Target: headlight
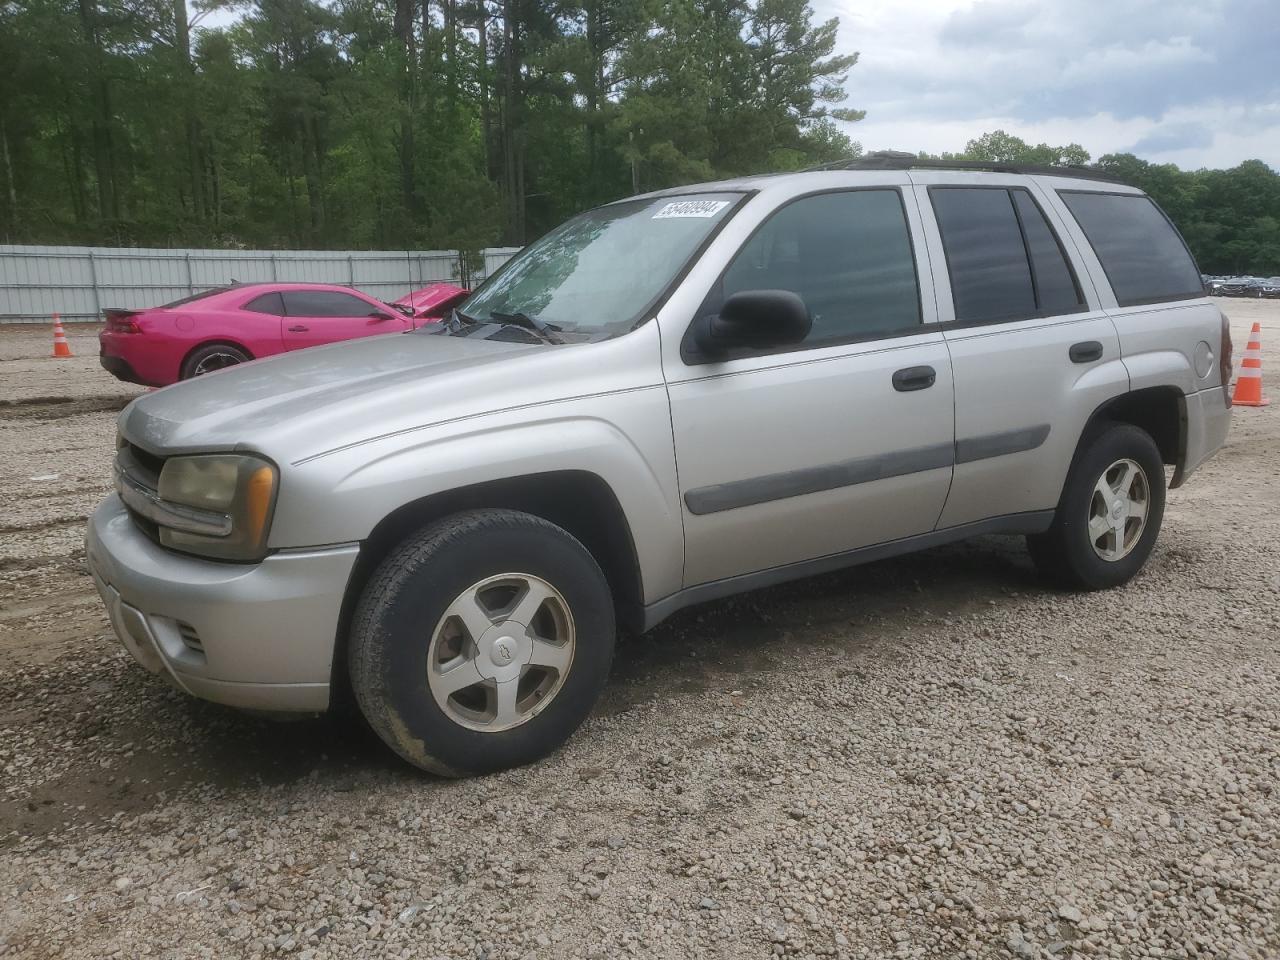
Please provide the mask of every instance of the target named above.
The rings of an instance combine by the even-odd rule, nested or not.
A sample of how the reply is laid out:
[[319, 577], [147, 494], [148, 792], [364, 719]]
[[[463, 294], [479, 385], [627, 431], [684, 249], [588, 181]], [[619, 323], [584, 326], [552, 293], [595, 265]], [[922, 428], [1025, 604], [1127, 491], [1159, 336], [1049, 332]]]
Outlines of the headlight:
[[176, 457], [166, 460], [159, 478], [158, 497], [163, 504], [190, 508], [189, 516], [159, 523], [160, 542], [168, 547], [217, 559], [251, 561], [264, 557], [279, 476], [274, 465], [262, 458], [249, 455], [226, 454]]

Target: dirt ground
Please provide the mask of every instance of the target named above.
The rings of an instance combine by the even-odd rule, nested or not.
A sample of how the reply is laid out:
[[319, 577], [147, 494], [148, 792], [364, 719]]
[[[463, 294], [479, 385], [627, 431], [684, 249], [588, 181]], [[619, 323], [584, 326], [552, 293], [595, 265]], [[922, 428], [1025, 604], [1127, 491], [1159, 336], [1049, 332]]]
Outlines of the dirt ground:
[[1015, 538], [986, 538], [688, 610], [649, 635], [623, 642], [603, 704], [562, 752], [534, 767], [457, 783], [410, 771], [349, 716], [277, 724], [190, 700], [133, 665], [114, 638], [83, 565], [84, 519], [108, 489], [116, 414], [141, 389], [117, 382], [98, 367], [94, 327], [71, 327], [72, 360], [51, 360], [48, 327], [0, 327], [0, 957], [453, 957], [480, 960], [533, 957], [1205, 957], [1259, 960], [1280, 956], [1280, 328], [1280, 302], [1227, 301], [1238, 357], [1252, 321], [1261, 321], [1273, 407], [1237, 410], [1227, 448], [1170, 498], [1160, 542], [1144, 574], [1123, 589], [1079, 597], [1045, 588]]

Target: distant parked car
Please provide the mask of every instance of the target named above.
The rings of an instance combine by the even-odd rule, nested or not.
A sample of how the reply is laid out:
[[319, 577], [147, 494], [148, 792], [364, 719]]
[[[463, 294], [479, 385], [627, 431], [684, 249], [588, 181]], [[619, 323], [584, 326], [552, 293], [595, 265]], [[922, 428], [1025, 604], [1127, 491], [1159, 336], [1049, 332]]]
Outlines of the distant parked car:
[[107, 308], [104, 312], [106, 324], [99, 336], [101, 365], [121, 380], [151, 386], [162, 386], [258, 358], [333, 342], [414, 329], [422, 324], [397, 308], [352, 289], [335, 285], [255, 283], [216, 288], [160, 306], [141, 310]]
[[1221, 280], [1218, 293], [1224, 296], [1244, 296], [1248, 291], [1250, 280], [1252, 278], [1238, 277], [1228, 277]]
[[1258, 296], [1262, 297], [1273, 298], [1280, 297], [1280, 276], [1269, 278], [1261, 282], [1258, 288]]
[[470, 291], [462, 287], [449, 283], [433, 283], [423, 288], [416, 290], [394, 302], [394, 305], [402, 309], [418, 321], [437, 321], [442, 319], [454, 308], [470, 295]]

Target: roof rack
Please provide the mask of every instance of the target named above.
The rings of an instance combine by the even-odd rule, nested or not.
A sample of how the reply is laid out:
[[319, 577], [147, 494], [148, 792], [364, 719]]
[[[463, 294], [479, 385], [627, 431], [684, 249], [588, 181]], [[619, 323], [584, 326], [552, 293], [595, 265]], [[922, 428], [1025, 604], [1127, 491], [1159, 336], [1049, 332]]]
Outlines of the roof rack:
[[922, 159], [911, 153], [895, 151], [879, 151], [860, 157], [837, 161], [809, 168], [805, 172], [833, 170], [890, 170], [933, 169], [967, 171], [979, 171], [1014, 174], [1068, 177], [1117, 183], [1124, 183], [1118, 178], [1096, 168], [1072, 165], [1056, 166], [954, 159]]

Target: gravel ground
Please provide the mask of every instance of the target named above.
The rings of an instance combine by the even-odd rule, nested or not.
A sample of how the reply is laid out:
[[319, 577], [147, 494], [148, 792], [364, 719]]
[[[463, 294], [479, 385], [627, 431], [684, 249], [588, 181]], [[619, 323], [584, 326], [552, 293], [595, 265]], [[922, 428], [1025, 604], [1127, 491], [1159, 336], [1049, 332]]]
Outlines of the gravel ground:
[[[648, 636], [623, 642], [603, 705], [561, 753], [533, 767], [464, 782], [445, 782], [409, 771], [347, 716], [277, 725], [186, 699], [132, 665], [113, 639], [80, 563], [83, 517], [105, 490], [115, 409], [135, 392], [97, 370], [92, 340], [73, 330], [74, 361], [44, 360], [48, 336], [0, 328], [0, 480], [7, 498], [0, 543], [0, 955], [27, 957], [617, 957], [1151, 957], [1276, 958], [1280, 949], [1280, 407], [1237, 411], [1228, 447], [1171, 497], [1161, 540], [1144, 575], [1119, 591], [1083, 596], [1048, 591], [1034, 576], [1019, 541], [991, 537], [689, 610]], [[1280, 303], [1229, 302], [1239, 352], [1252, 319], [1263, 320], [1265, 343], [1280, 345]]]

